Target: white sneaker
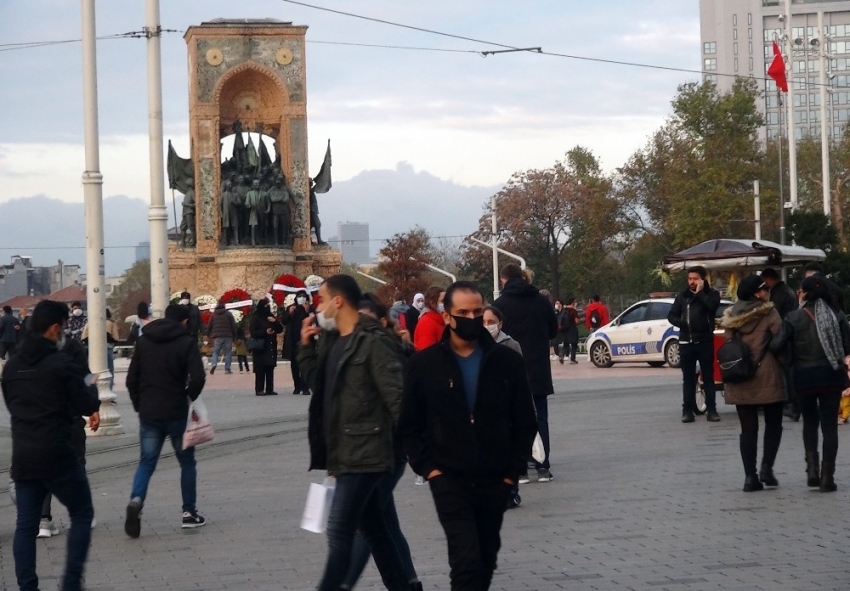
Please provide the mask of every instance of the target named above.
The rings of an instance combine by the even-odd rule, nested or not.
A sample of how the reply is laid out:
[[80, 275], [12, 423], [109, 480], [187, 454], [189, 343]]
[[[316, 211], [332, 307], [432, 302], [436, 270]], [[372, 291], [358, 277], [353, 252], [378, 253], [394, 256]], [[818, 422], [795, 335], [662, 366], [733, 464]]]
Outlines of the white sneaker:
[[424, 485], [426, 481], [425, 481], [424, 477], [420, 476], [417, 476], [416, 478], [415, 485], [419, 486]]
[[58, 535], [59, 531], [58, 527], [54, 524], [52, 520], [45, 519], [41, 519], [39, 526], [39, 531], [36, 538], [49, 538]]
[[525, 474], [520, 476], [519, 481], [518, 479], [518, 484], [527, 484], [530, 482], [528, 474], [527, 473]]

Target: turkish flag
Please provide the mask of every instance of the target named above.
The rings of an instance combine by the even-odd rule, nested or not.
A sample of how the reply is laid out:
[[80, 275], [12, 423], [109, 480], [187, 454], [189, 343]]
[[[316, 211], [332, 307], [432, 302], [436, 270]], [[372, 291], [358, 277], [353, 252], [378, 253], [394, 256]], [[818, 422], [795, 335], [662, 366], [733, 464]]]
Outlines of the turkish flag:
[[785, 67], [785, 63], [778, 45], [774, 40], [773, 45], [773, 50], [774, 58], [770, 66], [767, 71], [768, 75], [776, 82], [778, 88], [784, 92], [788, 93], [788, 88]]

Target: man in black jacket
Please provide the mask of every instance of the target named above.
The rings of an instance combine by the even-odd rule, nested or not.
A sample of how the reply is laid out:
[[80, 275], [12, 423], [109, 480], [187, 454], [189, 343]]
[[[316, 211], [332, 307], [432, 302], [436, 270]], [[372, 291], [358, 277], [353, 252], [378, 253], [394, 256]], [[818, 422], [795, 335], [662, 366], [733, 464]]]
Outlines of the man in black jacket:
[[186, 329], [188, 333], [194, 340], [197, 344], [198, 335], [201, 328], [201, 317], [199, 307], [191, 302], [191, 294], [187, 291], [181, 292], [181, 299], [179, 300], [179, 304], [185, 306], [189, 313]]
[[134, 408], [139, 415], [141, 458], [134, 478], [130, 502], [126, 509], [125, 531], [130, 537], [137, 538], [140, 534], [140, 516], [149, 484], [166, 438], [170, 438], [181, 469], [181, 483], [183, 518], [183, 529], [205, 526], [205, 519], [196, 512], [196, 466], [193, 448], [183, 449], [182, 440], [186, 427], [190, 400], [195, 401], [202, 391], [205, 381], [205, 373], [195, 338], [187, 334], [186, 327], [190, 315], [187, 306], [172, 304], [166, 308], [165, 317], [147, 324], [135, 347], [126, 381], [126, 385]]
[[718, 292], [711, 288], [707, 280], [706, 270], [701, 266], [695, 266], [688, 269], [687, 274], [688, 287], [677, 295], [668, 315], [668, 321], [679, 329], [679, 344], [681, 367], [683, 374], [683, 408], [682, 423], [694, 422], [697, 366], [698, 361], [702, 374], [707, 410], [707, 420], [711, 422], [721, 421], [716, 409], [714, 374], [714, 319], [721, 300]]
[[12, 438], [12, 474], [16, 487], [18, 516], [13, 549], [18, 586], [23, 591], [38, 591], [38, 578], [36, 572], [36, 539], [43, 502], [47, 494], [51, 493], [68, 508], [71, 524], [68, 536], [66, 566], [61, 589], [69, 591], [79, 590], [89, 547], [93, 514], [91, 493], [84, 468], [79, 461], [72, 440], [76, 417], [97, 413], [99, 406], [96, 387], [86, 385], [86, 377], [70, 358], [59, 351], [68, 319], [68, 307], [63, 303], [46, 300], [36, 305], [30, 321], [31, 332], [16, 355], [5, 365], [2, 377], [3, 395], [11, 416]]
[[[537, 414], [538, 429], [544, 446], [545, 456], [543, 462], [534, 461], [538, 475], [538, 482], [547, 482], [553, 479], [550, 469], [550, 447], [548, 421], [548, 396], [554, 392], [553, 387], [549, 352], [550, 342], [557, 334], [557, 321], [554, 309], [549, 300], [523, 278], [522, 268], [515, 264], [508, 264], [503, 267], [500, 273], [503, 286], [501, 296], [493, 303], [504, 315], [502, 331], [520, 343]], [[524, 470], [520, 483], [529, 482]], [[526, 455], [531, 453], [530, 447]]]
[[398, 431], [413, 471], [428, 479], [438, 516], [447, 537], [452, 590], [488, 589], [496, 566], [500, 542], [500, 530], [511, 488], [525, 470], [526, 462], [536, 431], [534, 408], [522, 356], [507, 347], [497, 345], [483, 326], [484, 300], [474, 283], [461, 281], [453, 284], [445, 292], [443, 317], [447, 326], [441, 343], [414, 355], [408, 363]]

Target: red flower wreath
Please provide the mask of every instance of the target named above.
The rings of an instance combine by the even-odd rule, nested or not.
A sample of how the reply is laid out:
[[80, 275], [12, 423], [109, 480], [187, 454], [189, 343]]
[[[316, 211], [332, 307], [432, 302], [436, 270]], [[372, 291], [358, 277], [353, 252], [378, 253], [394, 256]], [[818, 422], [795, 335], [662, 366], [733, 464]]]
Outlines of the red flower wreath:
[[226, 308], [228, 304], [242, 302], [252, 302], [249, 304], [234, 308], [227, 308], [231, 310], [239, 310], [244, 316], [248, 316], [251, 313], [253, 302], [251, 295], [245, 290], [239, 288], [235, 288], [225, 292], [219, 299], [219, 302], [225, 304]]
[[302, 289], [306, 291], [306, 286], [304, 282], [295, 275], [287, 274], [283, 274], [275, 280], [270, 290], [273, 297], [274, 301], [278, 306], [282, 306], [287, 295], [294, 293]]

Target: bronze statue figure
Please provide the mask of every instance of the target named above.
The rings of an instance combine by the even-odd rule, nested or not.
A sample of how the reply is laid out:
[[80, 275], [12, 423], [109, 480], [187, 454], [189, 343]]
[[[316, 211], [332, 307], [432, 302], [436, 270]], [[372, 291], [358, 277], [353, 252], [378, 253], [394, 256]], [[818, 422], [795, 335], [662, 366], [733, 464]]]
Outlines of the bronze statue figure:
[[180, 225], [182, 245], [184, 247], [194, 247], [196, 244], [196, 224], [195, 220], [196, 216], [196, 208], [193, 184], [193, 179], [187, 180], [187, 187], [182, 204], [182, 220]]

